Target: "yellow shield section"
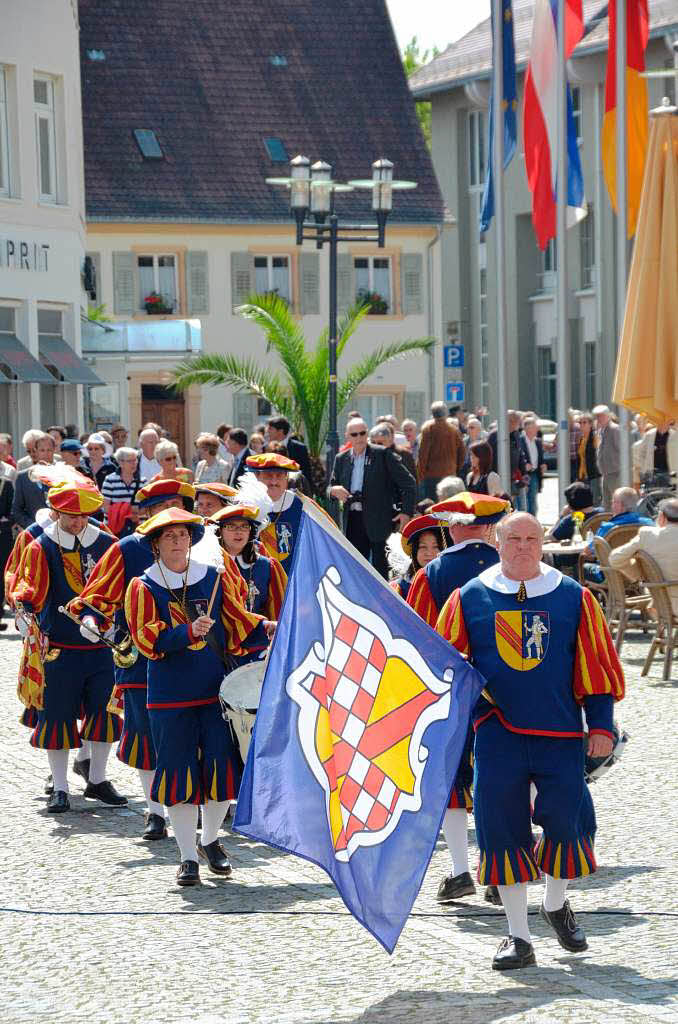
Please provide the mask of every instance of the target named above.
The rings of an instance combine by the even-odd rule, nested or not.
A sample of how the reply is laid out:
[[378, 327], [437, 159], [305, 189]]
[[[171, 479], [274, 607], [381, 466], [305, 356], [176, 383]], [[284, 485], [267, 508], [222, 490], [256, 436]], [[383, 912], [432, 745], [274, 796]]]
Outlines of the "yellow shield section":
[[528, 671], [539, 665], [542, 659], [535, 657], [526, 657], [524, 637], [526, 622], [523, 612], [518, 611], [495, 612], [495, 639], [498, 652], [504, 662], [517, 671]]

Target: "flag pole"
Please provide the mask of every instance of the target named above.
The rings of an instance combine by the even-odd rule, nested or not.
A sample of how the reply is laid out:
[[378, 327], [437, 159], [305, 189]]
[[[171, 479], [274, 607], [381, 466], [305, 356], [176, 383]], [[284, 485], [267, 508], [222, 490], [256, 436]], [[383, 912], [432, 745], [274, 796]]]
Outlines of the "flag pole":
[[494, 207], [496, 238], [497, 361], [498, 408], [497, 413], [497, 448], [498, 472], [503, 485], [510, 494], [511, 484], [508, 426], [507, 367], [506, 288], [505, 233], [504, 174], [504, 121], [503, 98], [503, 0], [493, 0], [493, 79], [494, 143], [493, 149]]
[[[627, 192], [627, 97], [626, 76], [627, 54], [627, 25], [626, 16], [627, 0], [612, 0], [616, 5], [616, 187], [617, 213], [617, 263], [616, 270], [617, 292], [617, 349], [620, 342], [625, 311], [628, 267], [627, 254], [628, 217]], [[628, 487], [631, 483], [631, 459], [628, 409], [624, 406], [619, 406], [620, 443], [620, 484]]]
[[558, 7], [558, 26], [557, 39], [558, 49], [557, 72], [557, 178], [556, 215], [557, 307], [556, 398], [559, 508], [564, 504], [564, 492], [570, 481], [568, 411], [570, 392], [569, 381], [567, 295], [567, 256], [566, 217], [568, 190], [567, 141], [567, 97], [565, 0], [560, 0]]

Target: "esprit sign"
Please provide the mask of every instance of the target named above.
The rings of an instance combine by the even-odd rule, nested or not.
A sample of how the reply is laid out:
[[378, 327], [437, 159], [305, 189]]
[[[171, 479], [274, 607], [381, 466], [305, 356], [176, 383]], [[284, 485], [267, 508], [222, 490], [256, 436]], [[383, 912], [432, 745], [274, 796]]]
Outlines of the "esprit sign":
[[47, 272], [48, 268], [48, 252], [50, 248], [49, 244], [30, 242], [12, 238], [0, 236], [0, 268]]

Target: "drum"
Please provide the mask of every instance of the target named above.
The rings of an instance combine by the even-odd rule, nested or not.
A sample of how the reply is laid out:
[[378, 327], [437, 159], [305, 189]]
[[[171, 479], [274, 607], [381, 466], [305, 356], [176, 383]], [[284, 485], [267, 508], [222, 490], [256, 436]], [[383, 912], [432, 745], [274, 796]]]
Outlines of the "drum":
[[246, 761], [260, 699], [261, 690], [266, 669], [266, 661], [255, 661], [239, 667], [224, 678], [220, 688], [219, 699], [223, 716], [231, 732], [234, 743], [238, 749], [244, 763]]

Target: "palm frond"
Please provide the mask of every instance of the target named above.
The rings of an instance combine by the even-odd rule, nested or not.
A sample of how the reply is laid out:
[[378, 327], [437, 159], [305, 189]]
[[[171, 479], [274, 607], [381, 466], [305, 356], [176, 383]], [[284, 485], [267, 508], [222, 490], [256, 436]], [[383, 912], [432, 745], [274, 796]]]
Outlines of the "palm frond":
[[436, 343], [435, 338], [424, 338], [420, 339], [410, 339], [379, 347], [353, 366], [343, 378], [339, 381], [337, 391], [337, 407], [339, 413], [350, 400], [352, 394], [364, 381], [386, 363], [418, 353], [427, 353]]
[[300, 325], [286, 301], [276, 294], [251, 294], [244, 305], [237, 307], [236, 312], [244, 318], [251, 320], [265, 332], [267, 343], [267, 352], [274, 348], [288, 374], [291, 390], [294, 392], [301, 420], [305, 421], [310, 414], [310, 406], [307, 391], [308, 369], [308, 355], [306, 349], [304, 335]]
[[202, 353], [176, 365], [172, 370], [173, 386], [179, 390], [184, 390], [193, 385], [228, 386], [237, 391], [245, 391], [264, 399], [289, 418], [293, 418], [294, 406], [289, 392], [278, 374], [261, 368], [254, 358], [242, 359], [230, 354], [210, 353]]
[[368, 313], [370, 307], [368, 303], [357, 303], [340, 318], [337, 328], [337, 358], [340, 358], [348, 342], [355, 332], [362, 321]]

